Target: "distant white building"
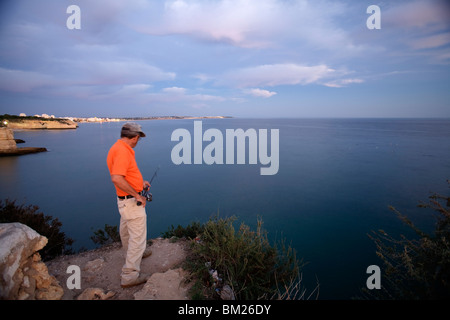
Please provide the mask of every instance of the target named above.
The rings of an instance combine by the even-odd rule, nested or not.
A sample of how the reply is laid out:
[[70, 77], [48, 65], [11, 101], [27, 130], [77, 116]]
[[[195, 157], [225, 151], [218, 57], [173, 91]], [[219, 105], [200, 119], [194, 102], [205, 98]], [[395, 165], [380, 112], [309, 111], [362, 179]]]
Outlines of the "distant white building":
[[19, 116], [22, 117], [26, 117], [26, 114], [24, 113], [20, 113]]

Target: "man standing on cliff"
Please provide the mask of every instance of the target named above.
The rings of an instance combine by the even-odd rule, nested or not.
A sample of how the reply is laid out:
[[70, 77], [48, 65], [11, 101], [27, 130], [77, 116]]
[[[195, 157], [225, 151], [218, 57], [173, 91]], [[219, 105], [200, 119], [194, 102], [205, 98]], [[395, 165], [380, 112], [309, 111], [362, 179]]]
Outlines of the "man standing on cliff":
[[141, 284], [147, 281], [149, 276], [145, 274], [140, 274], [140, 268], [141, 260], [151, 254], [151, 251], [146, 250], [147, 234], [147, 217], [145, 209], [146, 198], [141, 195], [144, 188], [150, 187], [150, 182], [144, 181], [135, 159], [135, 153], [133, 149], [141, 138], [146, 136], [142, 131], [141, 126], [135, 123], [127, 123], [122, 127], [121, 134], [121, 138], [110, 148], [107, 158], [107, 163], [112, 181], [116, 189], [118, 208], [120, 215], [120, 233], [121, 241], [126, 253], [126, 258], [121, 275], [121, 286], [125, 288]]

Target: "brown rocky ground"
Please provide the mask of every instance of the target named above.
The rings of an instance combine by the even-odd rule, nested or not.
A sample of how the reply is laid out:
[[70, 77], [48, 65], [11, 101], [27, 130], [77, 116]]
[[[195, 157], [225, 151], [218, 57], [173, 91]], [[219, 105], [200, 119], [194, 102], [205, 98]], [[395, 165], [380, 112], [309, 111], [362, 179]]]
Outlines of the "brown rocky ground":
[[[90, 300], [97, 299], [124, 300], [187, 300], [190, 284], [187, 280], [188, 274], [181, 266], [188, 254], [188, 242], [181, 240], [174, 242], [168, 239], [157, 238], [148, 242], [153, 254], [141, 261], [141, 272], [152, 275], [147, 283], [124, 289], [120, 285], [120, 274], [125, 258], [125, 253], [122, 249], [121, 244], [117, 243], [93, 250], [73, 255], [59, 257], [46, 263], [50, 274], [56, 277], [64, 291], [63, 300], [86, 299]], [[72, 273], [67, 273], [67, 268], [72, 265], [77, 265], [81, 271], [81, 289], [68, 289], [67, 282]]]

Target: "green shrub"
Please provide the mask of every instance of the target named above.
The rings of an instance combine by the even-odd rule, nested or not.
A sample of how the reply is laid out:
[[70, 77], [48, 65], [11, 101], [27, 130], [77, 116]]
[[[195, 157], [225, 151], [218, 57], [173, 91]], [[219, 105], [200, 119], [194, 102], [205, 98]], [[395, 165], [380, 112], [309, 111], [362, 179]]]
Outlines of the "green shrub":
[[4, 114], [0, 116], [1, 121], [6, 120], [13, 122], [22, 122], [25, 120], [33, 120], [54, 121], [63, 122], [67, 121], [66, 119], [58, 118], [45, 118], [37, 116], [22, 116], [14, 115]]
[[[187, 268], [195, 274], [196, 278], [202, 281], [205, 291], [204, 295], [210, 298], [214, 298], [214, 280], [211, 276], [211, 270], [216, 270], [223, 283], [231, 287], [236, 298], [245, 300], [258, 299], [291, 299], [304, 297], [305, 291], [300, 289], [300, 271], [301, 265], [296, 256], [296, 252], [290, 247], [286, 247], [282, 242], [280, 246], [271, 246], [268, 241], [267, 234], [262, 228], [262, 221], [258, 220], [257, 231], [251, 231], [249, 227], [242, 223], [236, 232], [233, 224], [236, 218], [220, 219], [216, 217], [204, 224], [200, 238], [193, 242], [193, 255], [188, 259]], [[196, 296], [200, 296], [197, 291]]]
[[99, 229], [95, 231], [94, 230], [94, 235], [89, 238], [96, 244], [101, 245], [107, 245], [116, 242], [121, 242], [120, 235], [118, 230], [118, 226], [111, 226], [107, 224], [106, 223], [104, 229]]
[[368, 294], [383, 299], [450, 299], [450, 198], [435, 194], [429, 197], [429, 203], [419, 205], [419, 207], [431, 209], [436, 212], [436, 225], [434, 234], [429, 235], [418, 228], [405, 216], [392, 207], [391, 208], [403, 222], [411, 228], [418, 236], [414, 239], [409, 239], [402, 235], [399, 239], [395, 239], [381, 229], [369, 236], [375, 243], [377, 247], [377, 254], [385, 264], [385, 276], [382, 282], [382, 289]]
[[41, 235], [46, 237], [48, 241], [47, 245], [42, 249], [40, 251], [41, 258], [44, 260], [49, 260], [59, 255], [74, 253], [70, 247], [73, 243], [73, 239], [66, 237], [64, 232], [60, 231], [62, 224], [57, 218], [45, 215], [41, 212], [38, 212], [39, 207], [34, 205], [25, 206], [23, 205], [17, 205], [15, 200], [13, 201], [8, 199], [4, 200], [0, 200], [0, 223], [7, 223], [18, 222], [27, 225]]
[[203, 232], [203, 225], [202, 225], [198, 222], [194, 222], [185, 227], [181, 227], [183, 226], [179, 225], [175, 228], [172, 224], [171, 226], [166, 232], [162, 233], [162, 237], [165, 238], [170, 238], [174, 237], [177, 238], [181, 238], [194, 239]]

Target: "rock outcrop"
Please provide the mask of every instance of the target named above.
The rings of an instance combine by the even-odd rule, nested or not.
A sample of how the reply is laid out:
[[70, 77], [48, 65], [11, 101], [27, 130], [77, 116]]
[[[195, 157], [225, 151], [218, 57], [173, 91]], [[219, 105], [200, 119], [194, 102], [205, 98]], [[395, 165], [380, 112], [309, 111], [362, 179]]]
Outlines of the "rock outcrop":
[[26, 147], [18, 148], [16, 144], [16, 139], [14, 139], [14, 135], [11, 129], [4, 127], [0, 127], [0, 156], [13, 156], [33, 153], [44, 152], [48, 150], [45, 148]]
[[10, 151], [12, 150], [16, 150], [17, 148], [16, 142], [14, 138], [13, 131], [10, 129], [6, 129], [8, 128], [1, 127], [0, 130], [0, 152]]
[[[22, 223], [6, 223], [0, 225], [0, 300], [133, 300], [189, 300], [188, 293], [193, 283], [189, 282], [190, 274], [179, 266], [186, 258], [188, 251], [188, 243], [181, 240], [173, 244], [169, 239], [156, 238], [149, 242], [153, 254], [142, 261], [141, 266], [141, 271], [151, 275], [146, 284], [124, 289], [120, 287], [120, 274], [125, 258], [125, 254], [119, 242], [101, 248], [83, 252], [75, 255], [61, 256], [50, 261], [42, 262], [38, 251], [46, 246], [48, 239]], [[68, 271], [70, 266], [77, 266], [81, 272], [80, 277], [80, 286], [76, 288], [70, 288], [72, 273]]]
[[170, 269], [163, 273], [155, 273], [151, 276], [142, 289], [134, 294], [135, 300], [189, 300], [188, 296], [189, 286], [186, 284], [188, 276], [187, 272], [181, 268], [174, 269], [176, 270]]
[[40, 235], [35, 231], [27, 226], [20, 223], [6, 223], [0, 225], [0, 299], [19, 300], [60, 300], [64, 292], [55, 277], [51, 276], [48, 272], [47, 266], [42, 262], [38, 251], [44, 247], [48, 241], [46, 237]]
[[[120, 274], [125, 261], [125, 253], [120, 242], [118, 242], [95, 249], [78, 253], [73, 255], [65, 255], [46, 262], [50, 273], [63, 285], [64, 294], [61, 300], [158, 300], [180, 300], [189, 299], [188, 292], [193, 283], [188, 281], [192, 277], [181, 267], [189, 252], [189, 242], [184, 240], [174, 242], [169, 239], [156, 238], [148, 241], [148, 245], [152, 252], [150, 256], [143, 259], [141, 263], [141, 272], [151, 275], [147, 283], [125, 289], [121, 287]], [[68, 266], [80, 266], [80, 288], [68, 289], [67, 283], [72, 274], [67, 272]]]
[[115, 295], [115, 292], [111, 291], [105, 293], [103, 289], [99, 288], [87, 288], [78, 296], [76, 300], [105, 300], [109, 299]]

